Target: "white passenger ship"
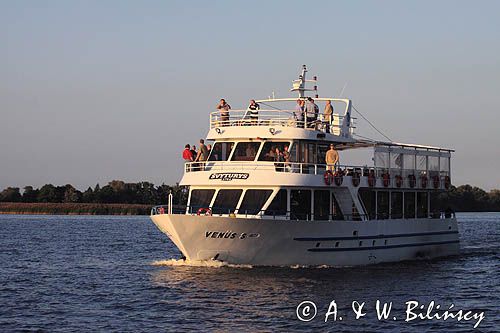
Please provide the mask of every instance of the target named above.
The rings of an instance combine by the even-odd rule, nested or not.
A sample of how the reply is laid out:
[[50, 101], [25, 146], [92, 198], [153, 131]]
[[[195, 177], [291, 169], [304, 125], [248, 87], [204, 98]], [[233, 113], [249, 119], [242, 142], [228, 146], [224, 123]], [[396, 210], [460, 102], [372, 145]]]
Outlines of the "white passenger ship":
[[[320, 119], [312, 122], [296, 120], [293, 109], [297, 98], [272, 98], [259, 101], [258, 119], [250, 119], [248, 110], [231, 110], [229, 119], [220, 116], [220, 111], [211, 113], [207, 139], [214, 142], [208, 161], [204, 163], [186, 163], [181, 185], [189, 186], [188, 208], [175, 214], [170, 197], [168, 206], [153, 207], [151, 218], [158, 228], [169, 237], [188, 260], [218, 260], [236, 264], [265, 265], [314, 265], [347, 266], [453, 255], [459, 253], [459, 237], [456, 218], [452, 212], [445, 213], [437, 204], [437, 196], [450, 188], [450, 162], [452, 149], [418, 145], [360, 139], [355, 133], [354, 120], [351, 116], [352, 102], [347, 98], [314, 98], [318, 105], [330, 99], [336, 110], [343, 110], [342, 114], [334, 114], [329, 127]], [[325, 163], [325, 154], [332, 142], [343, 160], [344, 153], [363, 148], [373, 149], [373, 158], [369, 166], [337, 165], [333, 174]], [[299, 99], [306, 99], [306, 94], [317, 92], [317, 86], [307, 90], [306, 83], [317, 80], [306, 80], [307, 71], [305, 65], [298, 80], [293, 81], [293, 91], [298, 92]], [[277, 147], [282, 151], [287, 146], [291, 156], [289, 163], [277, 162], [270, 158], [268, 152]]]

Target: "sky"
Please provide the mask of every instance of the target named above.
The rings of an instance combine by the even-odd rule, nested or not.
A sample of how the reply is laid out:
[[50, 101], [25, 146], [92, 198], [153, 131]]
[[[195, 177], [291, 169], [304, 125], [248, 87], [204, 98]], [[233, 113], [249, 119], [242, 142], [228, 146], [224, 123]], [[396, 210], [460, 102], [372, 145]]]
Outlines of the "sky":
[[[266, 98], [274, 91], [277, 97], [291, 97], [289, 90], [302, 65], [307, 64], [311, 74], [318, 74], [319, 95], [338, 96], [345, 84], [343, 96], [351, 99], [358, 110], [394, 141], [455, 148], [452, 163], [452, 180], [455, 185], [470, 184], [489, 190], [500, 187], [500, 119], [500, 1], [130, 1], [0, 1], [0, 188], [15, 187], [71, 184], [81, 189], [119, 179], [129, 182], [145, 181], [172, 184], [180, 180], [183, 171], [181, 153], [185, 143], [195, 144], [207, 135], [209, 115], [221, 97], [226, 98], [234, 109], [245, 108], [250, 98]], [[381, 139], [360, 125], [358, 132], [365, 129], [368, 136]]]

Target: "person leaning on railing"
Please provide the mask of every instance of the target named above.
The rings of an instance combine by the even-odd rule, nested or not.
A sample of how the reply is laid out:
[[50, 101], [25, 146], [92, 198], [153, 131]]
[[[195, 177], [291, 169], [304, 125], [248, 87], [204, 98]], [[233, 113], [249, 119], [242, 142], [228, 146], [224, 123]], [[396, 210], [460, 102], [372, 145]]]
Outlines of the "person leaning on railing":
[[224, 100], [226, 99], [221, 99], [219, 104], [218, 104], [216, 108], [220, 111], [221, 126], [229, 126], [229, 111], [231, 108], [231, 106]]
[[329, 99], [326, 103], [324, 110], [324, 120], [326, 124], [326, 132], [328, 132], [330, 131], [331, 119], [332, 121], [333, 108]]
[[258, 112], [260, 108], [259, 104], [253, 99], [251, 100], [250, 101], [250, 105], [249, 103], [248, 109], [250, 112], [250, 117], [252, 125], [257, 125], [258, 121]]
[[300, 99], [297, 99], [297, 103], [295, 108], [294, 117], [297, 122], [297, 127], [299, 127], [303, 128], [304, 126], [304, 100]]
[[[193, 155], [190, 149], [191, 148], [189, 144], [186, 144], [182, 154], [183, 160], [184, 158], [185, 163], [188, 163], [193, 162]], [[186, 170], [189, 171], [191, 170]]]
[[338, 163], [339, 159], [339, 155], [335, 148], [334, 144], [330, 144], [330, 148], [326, 153], [325, 159], [327, 166], [327, 170], [334, 171], [335, 171], [335, 165]]

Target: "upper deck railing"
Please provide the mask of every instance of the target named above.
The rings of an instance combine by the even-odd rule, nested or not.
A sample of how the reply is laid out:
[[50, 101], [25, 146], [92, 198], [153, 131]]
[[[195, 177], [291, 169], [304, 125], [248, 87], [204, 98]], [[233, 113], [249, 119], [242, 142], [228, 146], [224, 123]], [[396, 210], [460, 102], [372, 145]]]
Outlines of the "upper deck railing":
[[[250, 110], [229, 110], [228, 115], [220, 111], [215, 111], [210, 114], [210, 129], [232, 126], [278, 126], [298, 128], [304, 128], [329, 133], [336, 135], [346, 134], [350, 135], [354, 134], [356, 117], [350, 117], [349, 126], [345, 129], [343, 129], [344, 116], [336, 114], [331, 115], [331, 121], [326, 121], [324, 114], [319, 113], [317, 119], [312, 120], [305, 117], [304, 120], [298, 120], [295, 111], [291, 110], [264, 110], [260, 109], [257, 116], [252, 116]], [[342, 133], [342, 130], [348, 131], [348, 133]]]

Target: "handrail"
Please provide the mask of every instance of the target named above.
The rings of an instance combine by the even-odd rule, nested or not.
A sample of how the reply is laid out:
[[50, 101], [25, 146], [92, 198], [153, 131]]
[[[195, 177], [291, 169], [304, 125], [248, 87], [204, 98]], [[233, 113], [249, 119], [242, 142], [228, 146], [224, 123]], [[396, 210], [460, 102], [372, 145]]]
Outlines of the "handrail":
[[[338, 119], [338, 123], [331, 121], [328, 123], [324, 119], [324, 114], [320, 112], [317, 119], [312, 121], [307, 119], [307, 115], [302, 121], [297, 119], [295, 110], [281, 110], [261, 109], [256, 116], [252, 117], [250, 110], [230, 110], [226, 113], [219, 111], [210, 112], [210, 129], [222, 127], [235, 126], [279, 126], [301, 128], [311, 129], [325, 132], [329, 132], [336, 135], [340, 135], [344, 118], [344, 115], [334, 114], [331, 116]], [[349, 128], [348, 130], [350, 135], [354, 134], [355, 125], [357, 117], [350, 117]]]
[[[214, 213], [213, 216], [248, 218], [260, 217], [262, 219], [270, 219], [289, 220], [294, 221], [298, 220], [311, 221], [337, 221], [341, 220], [346, 221], [361, 221], [365, 221], [387, 219], [396, 219], [387, 213], [369, 214], [329, 214], [327, 219], [322, 218], [318, 219], [314, 217], [314, 214], [308, 213], [295, 213], [290, 211], [278, 210], [260, 210], [255, 214], [248, 214], [248, 209], [245, 213], [235, 209], [228, 209], [226, 213]], [[201, 208], [209, 208], [213, 211], [221, 211], [222, 207], [186, 206], [178, 207], [170, 213], [167, 211], [168, 205], [159, 205], [153, 207], [151, 211], [151, 215], [173, 214], [176, 215], [197, 215], [197, 211]], [[422, 219], [438, 219], [455, 218], [456, 216], [454, 211], [437, 211], [435, 212], [430, 212], [424, 217], [416, 217]], [[411, 218], [407, 218], [401, 215], [400, 219], [413, 219]], [[297, 214], [306, 217], [304, 218], [297, 218]]]
[[[323, 175], [327, 168], [332, 165], [322, 164], [290, 162], [258, 161], [209, 161], [205, 162], [189, 162], [185, 163], [185, 173], [204, 171], [225, 171], [230, 172], [262, 170], [306, 174], [319, 175]], [[375, 177], [382, 177], [387, 173], [393, 179], [397, 176], [402, 176], [405, 181], [411, 175], [417, 177], [416, 181], [419, 182], [418, 177], [425, 175], [428, 176], [438, 175], [441, 179], [446, 176], [449, 176], [449, 172], [442, 171], [390, 168], [385, 168], [370, 166], [350, 165], [336, 164], [334, 170], [342, 170], [345, 176], [352, 176], [354, 172], [358, 172], [360, 176], [368, 176], [371, 171]]]

